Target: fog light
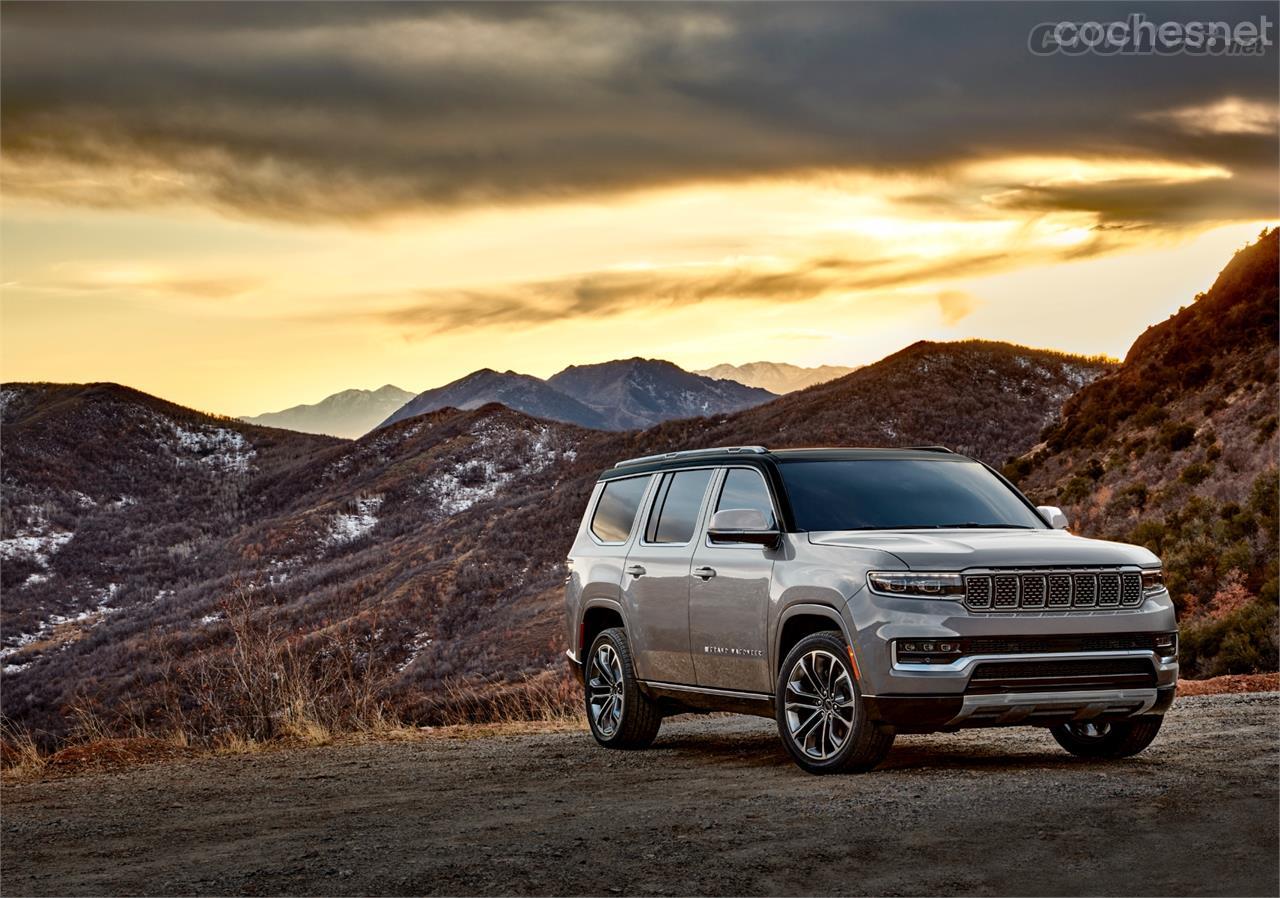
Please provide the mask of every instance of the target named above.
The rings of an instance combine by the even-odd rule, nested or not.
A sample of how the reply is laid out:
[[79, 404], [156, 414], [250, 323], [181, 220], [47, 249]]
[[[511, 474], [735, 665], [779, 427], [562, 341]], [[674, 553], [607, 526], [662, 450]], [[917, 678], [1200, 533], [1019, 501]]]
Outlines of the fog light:
[[1154, 642], [1157, 653], [1162, 657], [1172, 657], [1176, 656], [1178, 643], [1177, 633], [1156, 634]]
[[947, 641], [899, 640], [894, 643], [896, 661], [900, 663], [923, 664], [949, 664], [962, 655], [962, 643], [958, 641]]

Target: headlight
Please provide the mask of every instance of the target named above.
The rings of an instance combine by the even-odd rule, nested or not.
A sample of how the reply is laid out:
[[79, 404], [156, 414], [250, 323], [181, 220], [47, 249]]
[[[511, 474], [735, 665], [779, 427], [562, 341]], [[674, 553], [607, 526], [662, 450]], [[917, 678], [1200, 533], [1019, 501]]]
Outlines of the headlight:
[[867, 580], [872, 591], [883, 594], [926, 599], [962, 599], [964, 595], [964, 586], [962, 576], [958, 573], [869, 572]]
[[1151, 569], [1142, 571], [1142, 585], [1144, 594], [1150, 594], [1158, 591], [1164, 588], [1163, 574], [1161, 569]]

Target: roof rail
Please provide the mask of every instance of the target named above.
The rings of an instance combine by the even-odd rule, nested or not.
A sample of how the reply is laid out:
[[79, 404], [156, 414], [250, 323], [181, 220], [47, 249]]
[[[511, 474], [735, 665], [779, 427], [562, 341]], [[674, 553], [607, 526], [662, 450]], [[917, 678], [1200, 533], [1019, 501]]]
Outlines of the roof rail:
[[916, 451], [927, 451], [951, 454], [956, 454], [953, 450], [945, 446], [939, 445], [923, 445], [919, 446], [912, 446], [903, 448]]
[[618, 468], [665, 460], [727, 454], [765, 454], [768, 450], [762, 446], [737, 446], [677, 451], [650, 455], [624, 460], [615, 464], [614, 469]]

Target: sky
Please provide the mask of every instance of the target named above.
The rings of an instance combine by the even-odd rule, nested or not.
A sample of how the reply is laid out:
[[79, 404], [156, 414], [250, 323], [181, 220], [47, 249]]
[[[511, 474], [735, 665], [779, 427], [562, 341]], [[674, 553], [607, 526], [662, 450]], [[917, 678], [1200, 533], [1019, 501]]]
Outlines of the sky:
[[0, 375], [5, 380], [116, 381], [207, 411], [249, 415], [389, 382], [418, 392], [487, 366], [547, 376], [564, 367], [638, 355], [668, 359], [690, 369], [759, 360], [850, 365], [870, 363], [920, 339], [985, 338], [1121, 358], [1135, 337], [1206, 289], [1233, 252], [1279, 218], [1276, 46], [1257, 56], [1038, 56], [1027, 49], [1030, 30], [1041, 21], [1120, 20], [1137, 10], [1155, 21], [1272, 21], [1277, 4], [930, 3], [716, 4], [0, 4]]

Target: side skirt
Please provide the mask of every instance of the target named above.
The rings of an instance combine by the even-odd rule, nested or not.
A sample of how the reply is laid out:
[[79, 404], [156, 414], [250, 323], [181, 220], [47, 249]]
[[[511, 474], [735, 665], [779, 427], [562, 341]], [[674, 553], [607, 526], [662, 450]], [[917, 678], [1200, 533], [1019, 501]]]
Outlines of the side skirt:
[[764, 694], [641, 680], [640, 685], [646, 694], [657, 701], [665, 714], [726, 712], [771, 718], [775, 716], [773, 696]]

